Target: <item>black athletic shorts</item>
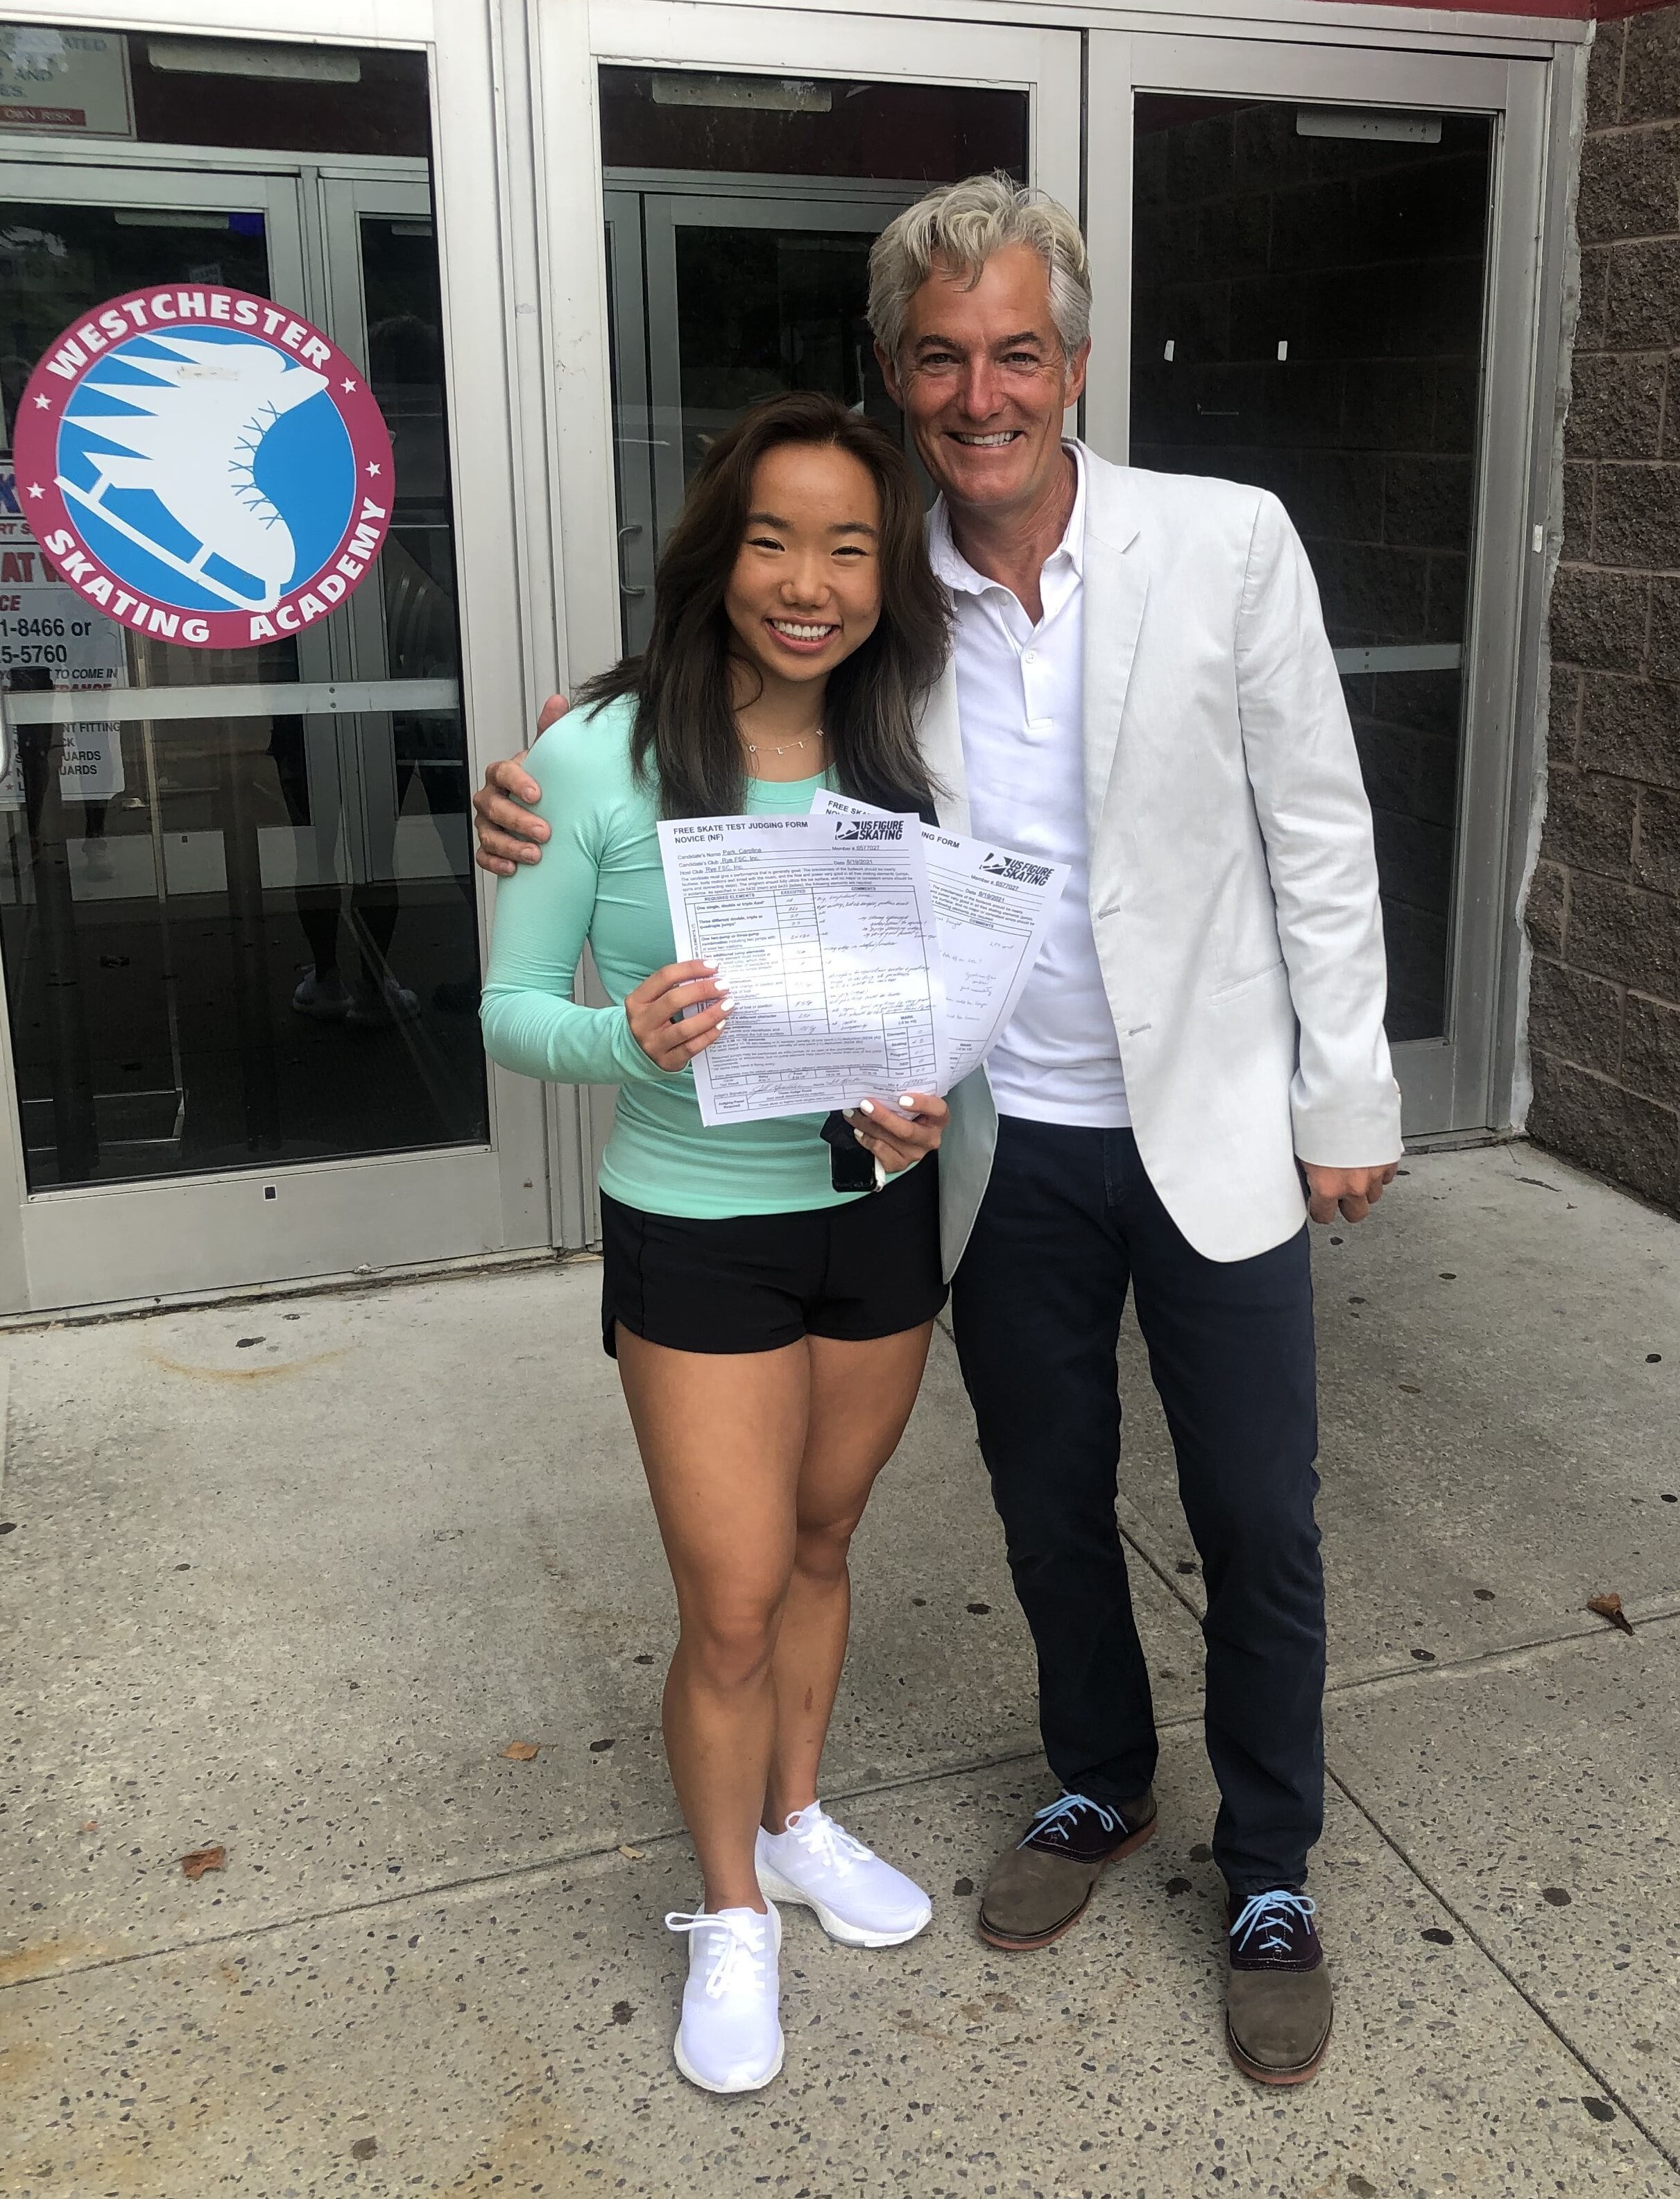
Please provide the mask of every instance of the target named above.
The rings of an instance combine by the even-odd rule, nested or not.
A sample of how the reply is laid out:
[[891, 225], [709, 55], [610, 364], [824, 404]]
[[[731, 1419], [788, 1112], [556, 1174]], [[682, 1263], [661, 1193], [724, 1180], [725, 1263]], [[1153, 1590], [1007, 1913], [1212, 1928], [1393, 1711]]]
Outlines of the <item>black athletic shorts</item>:
[[648, 1340], [677, 1350], [715, 1354], [751, 1353], [780, 1348], [809, 1334], [843, 1340], [868, 1340], [919, 1326], [942, 1310], [948, 1294], [941, 1273], [936, 1156], [930, 1156], [877, 1192], [825, 1210], [707, 1220], [651, 1214], [602, 1194], [604, 1271], [602, 1321], [604, 1348], [615, 1357], [615, 1323]]

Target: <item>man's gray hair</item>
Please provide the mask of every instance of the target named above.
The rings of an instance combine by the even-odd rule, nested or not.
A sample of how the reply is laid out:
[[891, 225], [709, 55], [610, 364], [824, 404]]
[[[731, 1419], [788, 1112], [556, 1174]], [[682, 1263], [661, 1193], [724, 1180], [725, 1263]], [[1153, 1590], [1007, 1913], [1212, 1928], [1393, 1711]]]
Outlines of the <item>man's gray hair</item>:
[[1065, 354], [1070, 359], [1088, 336], [1091, 295], [1088, 258], [1077, 222], [1065, 208], [1041, 191], [1018, 185], [1005, 173], [977, 176], [934, 190], [895, 219], [880, 235], [871, 252], [867, 316], [873, 335], [890, 359], [897, 362], [911, 297], [936, 267], [966, 277], [970, 288], [978, 283], [986, 262], [1006, 246], [1024, 244], [1040, 254], [1048, 275], [1051, 311]]

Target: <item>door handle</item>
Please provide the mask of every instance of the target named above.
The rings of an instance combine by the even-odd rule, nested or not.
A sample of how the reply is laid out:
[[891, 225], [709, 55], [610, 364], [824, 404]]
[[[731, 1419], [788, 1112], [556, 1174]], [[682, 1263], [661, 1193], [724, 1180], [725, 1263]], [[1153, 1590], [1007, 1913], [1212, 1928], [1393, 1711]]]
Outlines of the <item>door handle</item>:
[[645, 531], [642, 523], [628, 523], [618, 529], [617, 537], [621, 557], [621, 573], [620, 591], [621, 595], [627, 599], [639, 598], [646, 595], [649, 590], [644, 586], [633, 586], [625, 583], [622, 578], [622, 552], [627, 539], [639, 536]]

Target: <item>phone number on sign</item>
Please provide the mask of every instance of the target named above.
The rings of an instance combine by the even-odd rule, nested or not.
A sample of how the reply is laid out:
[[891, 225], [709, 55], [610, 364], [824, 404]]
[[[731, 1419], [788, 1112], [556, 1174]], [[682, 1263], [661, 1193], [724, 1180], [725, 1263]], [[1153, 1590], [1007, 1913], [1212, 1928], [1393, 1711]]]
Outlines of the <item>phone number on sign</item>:
[[55, 639], [85, 637], [93, 630], [90, 621], [70, 621], [56, 616], [7, 616], [0, 614], [0, 639]]

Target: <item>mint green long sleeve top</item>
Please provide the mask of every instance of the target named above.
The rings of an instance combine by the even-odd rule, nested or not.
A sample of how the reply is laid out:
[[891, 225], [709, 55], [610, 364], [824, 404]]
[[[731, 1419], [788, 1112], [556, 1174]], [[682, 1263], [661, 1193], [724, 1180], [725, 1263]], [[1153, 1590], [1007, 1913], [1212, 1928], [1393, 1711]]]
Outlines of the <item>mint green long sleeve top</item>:
[[[552, 828], [540, 860], [499, 883], [481, 1018], [487, 1053], [503, 1066], [545, 1081], [619, 1085], [614, 1125], [599, 1172], [602, 1188], [625, 1204], [654, 1213], [704, 1219], [828, 1208], [851, 1201], [831, 1188], [829, 1149], [820, 1138], [820, 1114], [707, 1128], [701, 1121], [692, 1070], [660, 1070], [633, 1039], [622, 1003], [627, 993], [677, 957], [657, 840], [657, 799], [634, 778], [629, 754], [634, 703], [622, 700], [567, 714], [538, 738], [527, 761], [543, 792], [535, 810]], [[823, 779], [783, 783], [748, 781], [750, 814], [804, 814]], [[575, 969], [586, 939], [612, 1006], [592, 1008], [575, 999]]]

